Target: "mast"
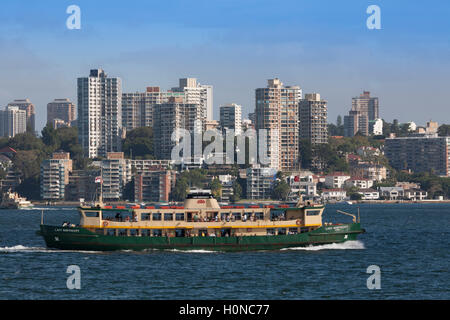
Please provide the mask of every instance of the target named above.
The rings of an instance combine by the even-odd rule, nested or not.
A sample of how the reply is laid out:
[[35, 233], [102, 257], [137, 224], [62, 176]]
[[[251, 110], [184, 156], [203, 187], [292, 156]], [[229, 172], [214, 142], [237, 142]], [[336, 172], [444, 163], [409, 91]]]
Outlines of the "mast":
[[103, 166], [103, 162], [101, 165], [100, 185], [100, 190], [99, 203], [101, 207], [103, 204], [102, 188], [103, 184], [103, 176], [102, 172]]

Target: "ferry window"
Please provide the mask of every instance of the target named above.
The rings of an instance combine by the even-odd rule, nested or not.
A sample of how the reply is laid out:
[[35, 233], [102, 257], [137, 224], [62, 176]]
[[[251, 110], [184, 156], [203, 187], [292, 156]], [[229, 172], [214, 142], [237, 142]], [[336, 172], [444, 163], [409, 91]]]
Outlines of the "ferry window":
[[153, 213], [152, 220], [155, 221], [160, 221], [161, 219], [161, 213]]
[[99, 217], [99, 212], [97, 211], [85, 211], [86, 218], [87, 217]]
[[145, 230], [141, 230], [141, 233], [143, 237], [147, 237], [151, 236], [151, 231], [148, 229], [143, 229]]
[[115, 231], [117, 230], [113, 229], [107, 229], [107, 235], [110, 236], [115, 236]]
[[289, 228], [289, 234], [297, 234], [298, 232], [298, 228]]
[[153, 232], [153, 236], [157, 237], [161, 237], [162, 235], [162, 230], [160, 229], [156, 229], [152, 230]]
[[115, 214], [107, 211], [102, 211], [102, 218], [103, 220], [107, 220], [111, 221], [115, 220]]
[[137, 236], [139, 235], [139, 231], [136, 229], [130, 229], [130, 236]]
[[105, 231], [104, 229], [95, 229], [95, 233], [102, 235], [104, 235]]
[[141, 216], [141, 220], [144, 221], [148, 221], [150, 220], [150, 216], [152, 216], [148, 213], [142, 213]]
[[241, 213], [239, 212], [235, 212], [233, 213], [232, 213], [236, 221], [237, 220], [241, 220]]
[[268, 228], [267, 231], [267, 235], [271, 235], [269, 236], [275, 235], [275, 229], [273, 228]]
[[164, 221], [172, 221], [173, 219], [173, 213], [164, 213]]
[[184, 221], [184, 213], [176, 213], [176, 220], [179, 221]]
[[199, 229], [198, 234], [198, 236], [203, 236], [201, 237], [207, 236], [207, 233], [208, 235], [207, 229]]
[[278, 228], [278, 235], [286, 235], [286, 228]]
[[272, 221], [276, 221], [285, 220], [284, 218], [285, 216], [284, 211], [278, 210], [271, 210], [270, 213], [271, 219]]
[[264, 213], [262, 212], [255, 212], [255, 216], [256, 220], [263, 220], [264, 218]]
[[301, 233], [309, 232], [309, 227], [301, 227], [300, 230]]
[[231, 236], [231, 229], [221, 229], [221, 237], [227, 237]]
[[185, 229], [175, 229], [175, 236], [178, 237], [184, 237], [185, 235]]
[[306, 213], [307, 216], [315, 216], [319, 215], [321, 210], [307, 210]]
[[119, 230], [119, 236], [126, 236], [127, 234], [126, 230]]

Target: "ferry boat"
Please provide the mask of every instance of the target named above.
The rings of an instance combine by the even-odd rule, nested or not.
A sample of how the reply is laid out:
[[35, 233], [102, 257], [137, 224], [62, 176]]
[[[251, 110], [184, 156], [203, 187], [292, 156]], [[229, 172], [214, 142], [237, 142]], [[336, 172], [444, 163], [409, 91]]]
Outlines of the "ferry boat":
[[348, 224], [340, 224], [322, 223], [323, 205], [300, 201], [295, 206], [283, 205], [249, 205], [245, 206], [233, 205], [220, 207], [216, 199], [208, 192], [203, 190], [189, 193], [182, 206], [151, 206], [143, 207], [136, 205], [131, 207], [102, 205], [101, 201], [93, 206], [79, 206], [80, 222], [77, 226], [66, 223], [62, 226], [45, 225], [42, 217], [39, 235], [43, 236], [47, 247], [60, 249], [99, 251], [160, 249], [230, 251], [269, 250], [293, 247], [339, 243], [356, 239], [357, 235], [365, 232], [356, 216], [345, 212], [340, 212], [353, 217], [353, 222]]
[[18, 193], [9, 191], [2, 195], [2, 200], [0, 204], [0, 209], [13, 209], [32, 208], [33, 204], [25, 198], [24, 197], [20, 197]]

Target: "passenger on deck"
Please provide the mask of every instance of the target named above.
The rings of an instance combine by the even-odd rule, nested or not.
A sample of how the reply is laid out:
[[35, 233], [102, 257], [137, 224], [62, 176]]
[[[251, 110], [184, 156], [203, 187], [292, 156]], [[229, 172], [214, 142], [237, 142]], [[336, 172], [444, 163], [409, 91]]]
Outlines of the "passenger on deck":
[[242, 219], [243, 222], [246, 222], [247, 220], [247, 214], [245, 213]]

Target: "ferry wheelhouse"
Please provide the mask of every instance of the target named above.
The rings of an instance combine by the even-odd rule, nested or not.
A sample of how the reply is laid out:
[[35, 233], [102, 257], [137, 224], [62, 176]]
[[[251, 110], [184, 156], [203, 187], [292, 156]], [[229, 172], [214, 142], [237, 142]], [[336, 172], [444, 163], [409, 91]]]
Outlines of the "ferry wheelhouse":
[[296, 206], [276, 205], [220, 206], [209, 192], [202, 191], [189, 193], [183, 206], [143, 206], [135, 205], [131, 207], [119, 206], [106, 206], [100, 203], [90, 207], [80, 206], [80, 225], [50, 226], [41, 223], [39, 234], [43, 236], [48, 247], [61, 249], [105, 251], [118, 250], [170, 249], [189, 250], [198, 249], [223, 251], [266, 250], [342, 242], [356, 239], [357, 235], [364, 232], [356, 216], [350, 214], [353, 218], [353, 224], [322, 224], [323, 205], [300, 201]]

